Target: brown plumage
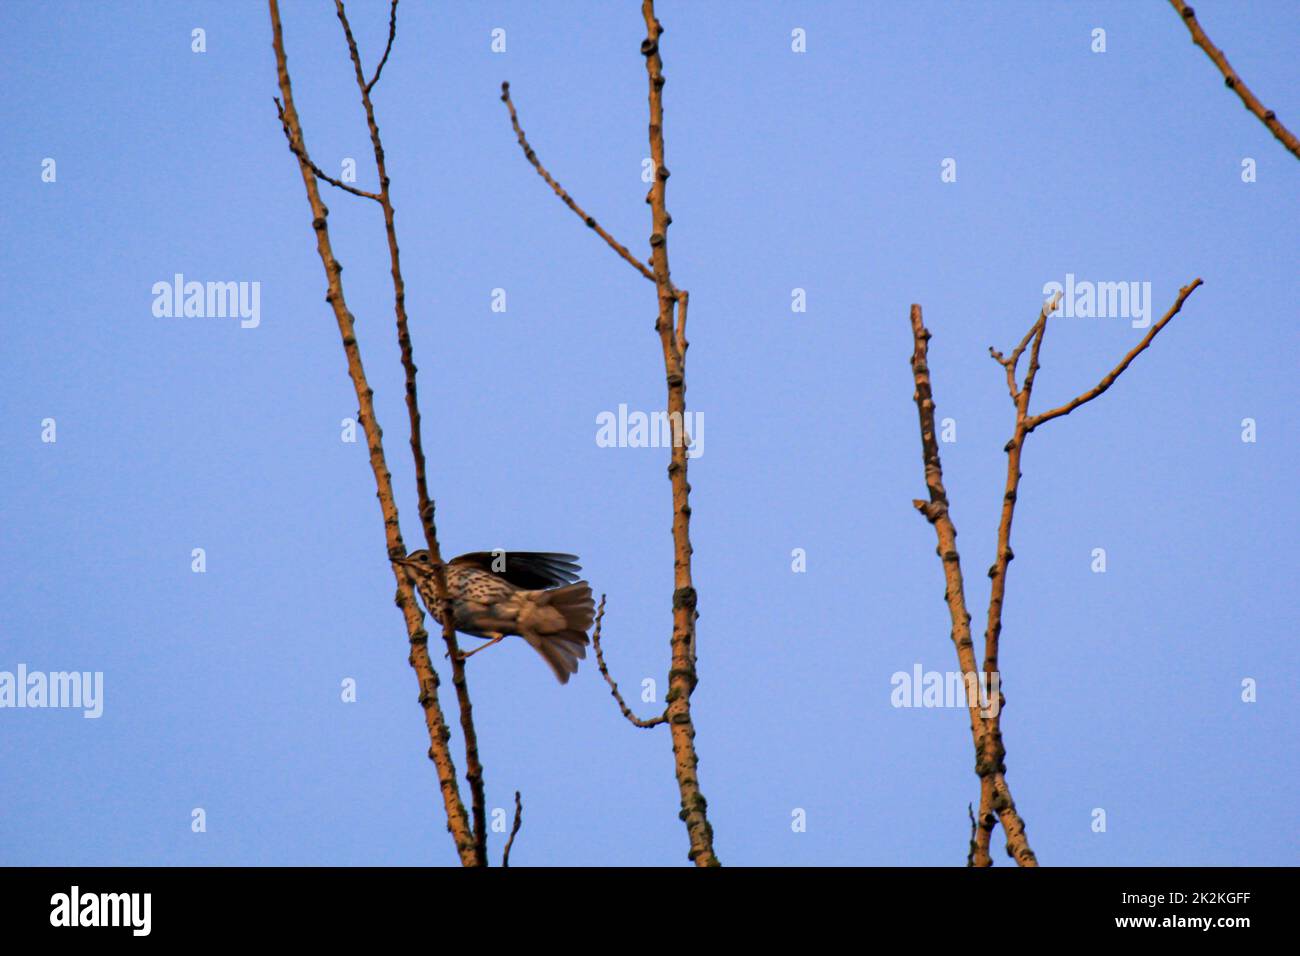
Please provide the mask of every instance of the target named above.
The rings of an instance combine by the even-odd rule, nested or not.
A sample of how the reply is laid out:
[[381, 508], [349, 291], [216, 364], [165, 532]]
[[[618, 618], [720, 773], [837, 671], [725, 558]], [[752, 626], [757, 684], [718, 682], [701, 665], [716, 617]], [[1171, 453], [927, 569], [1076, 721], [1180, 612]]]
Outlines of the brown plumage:
[[[588, 583], [577, 578], [580, 568], [575, 555], [537, 552], [472, 552], [452, 559], [445, 565], [451, 615], [456, 630], [491, 641], [469, 654], [473, 654], [511, 635], [521, 636], [541, 655], [561, 683], [566, 683], [584, 657], [595, 608]], [[432, 617], [443, 624], [441, 602], [437, 601], [432, 565], [428, 552], [421, 549], [396, 562], [409, 570]]]

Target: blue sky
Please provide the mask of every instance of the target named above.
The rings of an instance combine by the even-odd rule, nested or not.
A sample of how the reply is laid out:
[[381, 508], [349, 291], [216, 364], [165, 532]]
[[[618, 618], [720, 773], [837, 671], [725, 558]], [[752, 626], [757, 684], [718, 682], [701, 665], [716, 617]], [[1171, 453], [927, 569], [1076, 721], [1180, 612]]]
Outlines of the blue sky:
[[[706, 419], [705, 451], [691, 466], [701, 682], [694, 697], [702, 782], [723, 864], [962, 864], [977, 785], [965, 712], [891, 706], [894, 672], [955, 669], [933, 532], [909, 504], [925, 492], [910, 373], [909, 303], [924, 306], [938, 411], [958, 432], [942, 451], [975, 622], [982, 620], [1013, 411], [987, 346], [1012, 347], [1037, 315], [1046, 282], [1150, 281], [1156, 319], [1194, 276], [1206, 283], [1110, 393], [1032, 436], [1025, 455], [1001, 655], [1009, 781], [1044, 864], [1295, 864], [1297, 853], [1296, 449], [1298, 165], [1233, 95], [1166, 3], [686, 3], [662, 1], [673, 277], [691, 292], [688, 406]], [[363, 443], [341, 442], [339, 421], [356, 413], [297, 169], [280, 133], [268, 18], [263, 3], [13, 4], [0, 4], [2, 305], [5, 312], [0, 670], [103, 672], [105, 712], [0, 708], [0, 862], [7, 864], [452, 864]], [[376, 103], [393, 182], [440, 533], [446, 553], [497, 548], [575, 551], [596, 591], [608, 593], [606, 657], [625, 686], [666, 674], [672, 585], [667, 450], [597, 446], [597, 415], [664, 403], [653, 289], [566, 211], [519, 154], [498, 91], [507, 79], [534, 148], [581, 204], [639, 254], [648, 251], [646, 100], [638, 3], [406, 3]], [[625, 724], [590, 662], [564, 687], [514, 638], [469, 662], [491, 809], [526, 802], [514, 864], [686, 864], [668, 736]], [[327, 190], [334, 236], [412, 546], [418, 537], [382, 224], [375, 205]], [[285, 41], [309, 148], [328, 172], [355, 157], [363, 189], [374, 183], [364, 119], [331, 5], [284, 2]], [[1300, 126], [1297, 5], [1201, 0], [1199, 20], [1268, 107]], [[1057, 405], [1095, 383], [1143, 333], [1114, 316], [1056, 320], [1046, 340], [1034, 408]], [[260, 283], [260, 323], [153, 315], [153, 284], [186, 279]], [[383, 47], [387, 4], [355, 2], [350, 12], [368, 65]]]

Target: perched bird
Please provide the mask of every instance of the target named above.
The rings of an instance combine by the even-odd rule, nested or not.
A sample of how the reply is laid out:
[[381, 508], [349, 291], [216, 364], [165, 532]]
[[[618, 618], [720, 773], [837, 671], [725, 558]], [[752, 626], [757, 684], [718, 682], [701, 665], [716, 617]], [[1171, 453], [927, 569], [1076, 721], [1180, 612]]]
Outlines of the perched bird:
[[[541, 655], [561, 683], [566, 683], [586, 655], [587, 635], [595, 613], [589, 583], [578, 578], [577, 556], [568, 554], [500, 551], [466, 553], [445, 563], [448, 597], [456, 630], [491, 641], [463, 656], [470, 656], [511, 635], [521, 636]], [[409, 571], [430, 614], [443, 625], [443, 606], [437, 597], [432, 563], [427, 550], [418, 550], [395, 562]]]

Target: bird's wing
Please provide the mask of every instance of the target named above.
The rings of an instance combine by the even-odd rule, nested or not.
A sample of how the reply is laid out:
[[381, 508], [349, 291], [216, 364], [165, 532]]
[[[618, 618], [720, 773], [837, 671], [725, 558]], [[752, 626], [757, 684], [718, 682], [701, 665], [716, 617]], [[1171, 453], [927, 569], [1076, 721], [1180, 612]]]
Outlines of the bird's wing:
[[539, 552], [505, 551], [501, 552], [474, 552], [455, 557], [448, 563], [472, 566], [495, 575], [524, 590], [539, 590], [577, 582], [581, 568], [576, 555], [559, 553]]

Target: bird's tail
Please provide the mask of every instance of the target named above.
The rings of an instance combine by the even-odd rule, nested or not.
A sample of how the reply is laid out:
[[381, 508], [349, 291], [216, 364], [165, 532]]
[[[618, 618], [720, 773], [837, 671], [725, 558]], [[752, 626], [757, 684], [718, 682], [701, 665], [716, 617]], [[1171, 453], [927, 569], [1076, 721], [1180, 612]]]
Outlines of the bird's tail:
[[578, 661], [586, 657], [586, 646], [589, 642], [587, 632], [593, 621], [595, 608], [590, 587], [584, 580], [558, 588], [534, 593], [540, 600], [536, 602], [557, 613], [549, 614], [537, 613], [535, 626], [523, 628], [523, 637], [543, 658], [561, 683], [567, 683], [570, 676], [578, 671]]

